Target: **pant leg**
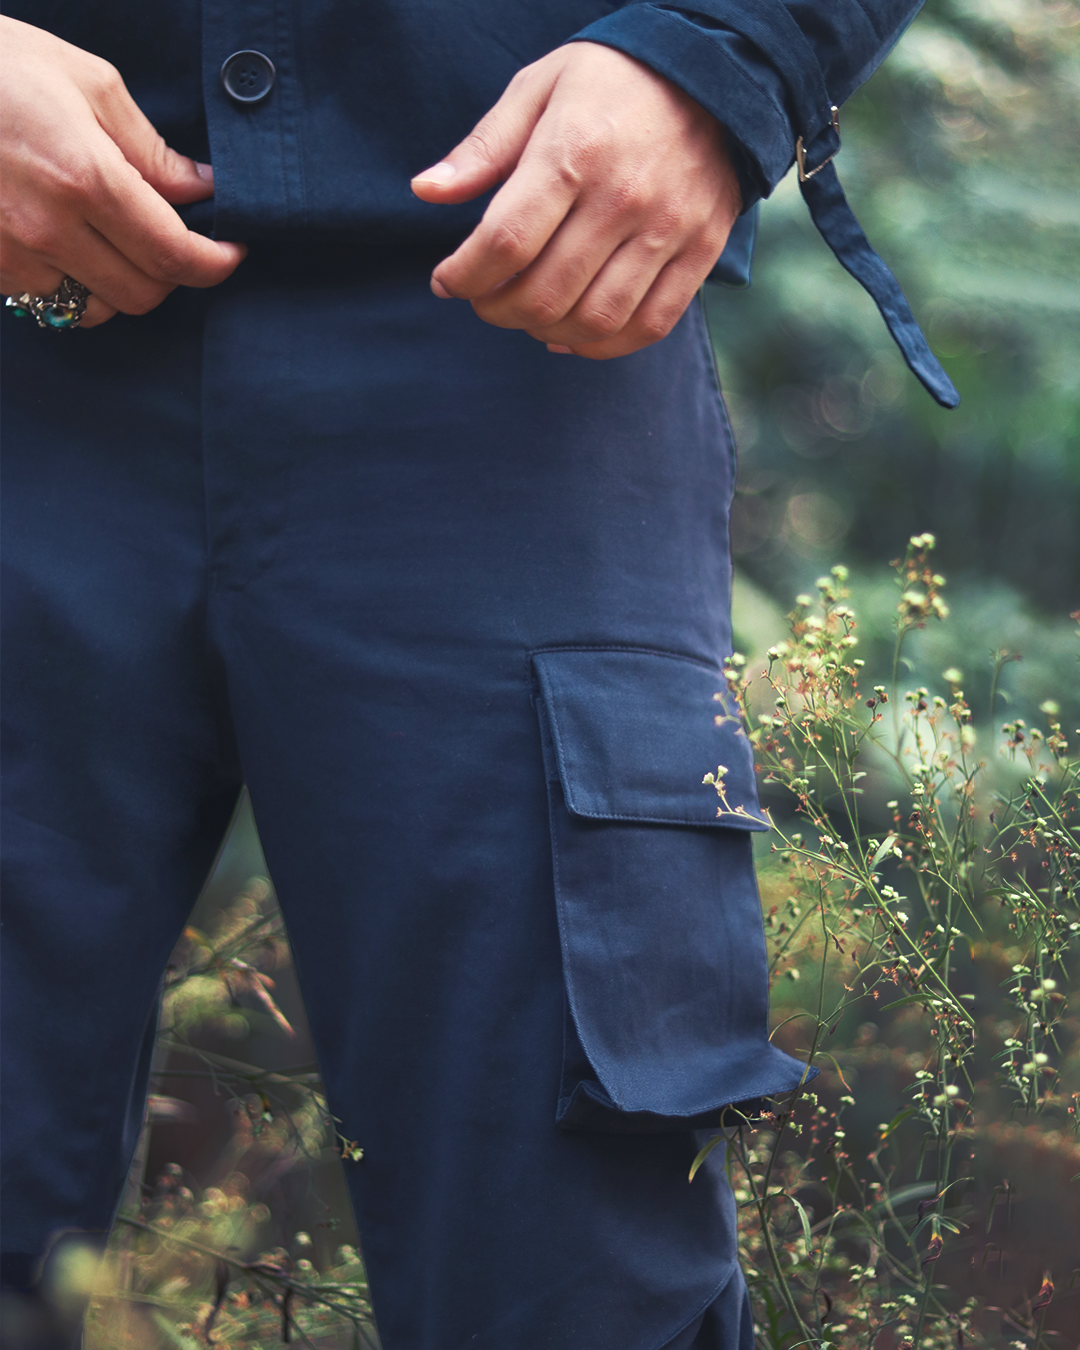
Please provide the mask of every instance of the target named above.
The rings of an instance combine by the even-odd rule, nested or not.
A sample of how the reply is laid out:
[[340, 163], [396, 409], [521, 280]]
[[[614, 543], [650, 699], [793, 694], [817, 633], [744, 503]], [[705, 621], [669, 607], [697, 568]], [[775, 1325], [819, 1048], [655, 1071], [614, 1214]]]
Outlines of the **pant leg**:
[[[12, 1250], [33, 1251], [57, 1222], [93, 1228], [114, 1203], [143, 1089], [137, 1072], [139, 1019], [235, 793], [222, 670], [271, 867], [279, 886], [333, 1107], [368, 1152], [351, 1174], [387, 1350], [503, 1349], [654, 1350], [691, 1326], [727, 1283], [734, 1263], [734, 1209], [715, 1159], [690, 1187], [685, 1176], [701, 1139], [663, 1119], [658, 1133], [559, 1130], [554, 1123], [578, 1024], [568, 1011], [566, 933], [557, 916], [546, 773], [533, 697], [537, 649], [617, 650], [630, 660], [708, 662], [725, 649], [731, 450], [696, 319], [650, 355], [604, 366], [557, 360], [523, 337], [483, 328], [465, 308], [431, 303], [420, 269], [334, 288], [277, 284], [257, 269], [211, 295], [208, 344], [201, 354], [201, 461], [188, 433], [152, 439], [163, 454], [115, 459], [131, 437], [92, 438], [95, 458], [74, 456], [58, 417], [35, 419], [47, 388], [33, 360], [22, 436], [52, 430], [45, 461], [25, 460], [20, 492], [33, 528], [15, 542], [26, 581], [28, 677], [17, 684], [15, 810], [76, 845], [72, 854], [15, 848], [12, 871], [28, 895], [58, 893], [12, 950], [14, 966], [37, 964], [25, 993], [67, 1058], [54, 1073], [34, 1027], [18, 1025], [16, 1068], [42, 1131], [73, 1126], [58, 1160], [17, 1147], [12, 1174], [25, 1196]], [[145, 349], [91, 347], [101, 366], [83, 390], [70, 348], [59, 373], [104, 426], [115, 395], [125, 433], [160, 426], [164, 401], [176, 427], [195, 428], [193, 347], [144, 327]], [[724, 911], [753, 907], [748, 850], [690, 831], [607, 820], [583, 846], [618, 878], [654, 842], [678, 873], [692, 854]], [[745, 923], [725, 968], [736, 994], [754, 985], [759, 937]], [[61, 976], [39, 954], [77, 930], [58, 970], [75, 983], [63, 1016], [48, 1018]], [[654, 911], [701, 920], [653, 861]], [[74, 1062], [88, 1037], [74, 1016], [94, 1006], [110, 1049]], [[144, 404], [131, 378], [108, 385], [126, 360], [157, 384]], [[80, 742], [71, 779], [64, 747]], [[72, 1108], [66, 1096], [72, 1082], [87, 1095]], [[616, 1012], [631, 1018], [624, 980]]]
[[25, 1288], [52, 1233], [63, 1229], [108, 1230], [141, 1126], [160, 978], [225, 829], [237, 794], [238, 770], [231, 742], [221, 669], [205, 640], [206, 574], [201, 448], [201, 315], [197, 302], [177, 295], [162, 313], [135, 321], [119, 318], [96, 332], [58, 334], [4, 321], [4, 547], [3, 1274], [5, 1282]]
[[[555, 1118], [567, 1062], [566, 936], [557, 916], [549, 804], [530, 657], [538, 650], [598, 651], [713, 663], [727, 645], [727, 519], [732, 451], [696, 313], [660, 348], [605, 365], [551, 357], [538, 343], [480, 325], [466, 306], [432, 304], [420, 267], [343, 286], [249, 280], [214, 299], [207, 335], [209, 372], [229, 370], [219, 389], [208, 373], [206, 442], [213, 591], [210, 628], [228, 669], [241, 754], [266, 853], [286, 918], [332, 1108], [366, 1156], [348, 1169], [386, 1350], [541, 1350], [657, 1350], [703, 1317], [735, 1269], [734, 1208], [716, 1155], [691, 1186], [686, 1175], [701, 1141], [688, 1127], [661, 1121], [653, 1133], [558, 1129]], [[740, 991], [742, 965], [764, 1010], [764, 972], [748, 850], [692, 830], [612, 822], [596, 825], [598, 888], [627, 851], [667, 848], [676, 871], [699, 847], [709, 896], [688, 917], [705, 931], [718, 907], [740, 908], [746, 920], [725, 969]], [[645, 882], [677, 928], [687, 901], [660, 867]], [[697, 801], [703, 765], [689, 761], [685, 797]], [[693, 716], [713, 728], [709, 691]], [[769, 1061], [763, 1019], [756, 1056]], [[245, 351], [240, 376], [227, 353]]]
[[722, 1292], [697, 1319], [663, 1350], [754, 1350], [755, 1338], [753, 1318], [748, 1291], [741, 1272], [736, 1269]]

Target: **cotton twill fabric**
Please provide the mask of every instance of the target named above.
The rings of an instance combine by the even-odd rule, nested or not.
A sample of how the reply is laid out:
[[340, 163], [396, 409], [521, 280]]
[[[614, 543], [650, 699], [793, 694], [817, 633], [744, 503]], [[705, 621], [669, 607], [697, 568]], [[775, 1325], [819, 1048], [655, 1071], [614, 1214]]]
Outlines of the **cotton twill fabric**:
[[[349, 1171], [386, 1350], [607, 1350], [656, 1350], [707, 1330], [735, 1269], [734, 1211], [718, 1158], [690, 1185], [686, 1172], [705, 1135], [675, 1115], [644, 1133], [558, 1128], [566, 1005], [536, 686], [536, 654], [558, 648], [626, 648], [702, 672], [702, 696], [723, 685], [717, 661], [729, 650], [727, 517], [735, 465], [698, 308], [662, 344], [617, 363], [561, 361], [523, 335], [494, 330], [427, 292], [428, 258], [393, 258], [327, 286], [289, 259], [255, 249], [241, 273], [213, 293], [176, 293], [155, 313], [61, 340], [6, 324], [5, 661], [5, 1253], [17, 1279], [54, 1228], [107, 1226], [136, 1135], [158, 978], [245, 779], [286, 918], [332, 1108], [366, 1153]], [[734, 936], [752, 964], [762, 956], [746, 833], [709, 824], [717, 799], [699, 780], [718, 743], [710, 698], [684, 790], [706, 823], [670, 831], [731, 841], [732, 870], [701, 887], [699, 925], [737, 894], [746, 921]], [[803, 1066], [769, 1052], [760, 1022], [758, 1092], [797, 1082]], [[620, 715], [643, 720], [630, 690]], [[671, 703], [656, 680], [657, 717]]]

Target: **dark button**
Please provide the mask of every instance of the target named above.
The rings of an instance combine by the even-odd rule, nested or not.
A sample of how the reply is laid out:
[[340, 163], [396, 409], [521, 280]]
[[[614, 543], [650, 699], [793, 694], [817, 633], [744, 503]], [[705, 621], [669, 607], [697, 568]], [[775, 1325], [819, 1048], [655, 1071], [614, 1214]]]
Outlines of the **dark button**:
[[275, 67], [269, 58], [257, 51], [245, 50], [231, 55], [224, 63], [221, 70], [221, 79], [226, 92], [235, 102], [243, 104], [254, 104], [264, 99], [269, 93], [275, 80]]

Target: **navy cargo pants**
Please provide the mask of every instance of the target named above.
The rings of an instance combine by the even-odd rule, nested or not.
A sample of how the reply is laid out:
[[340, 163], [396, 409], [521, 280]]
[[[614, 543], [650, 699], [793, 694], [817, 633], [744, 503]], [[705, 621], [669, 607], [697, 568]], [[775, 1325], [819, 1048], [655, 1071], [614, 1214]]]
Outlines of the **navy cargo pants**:
[[[764, 948], [747, 831], [759, 827], [747, 743], [712, 701], [729, 641], [728, 513], [734, 454], [698, 307], [659, 346], [608, 364], [553, 355], [524, 335], [484, 326], [465, 304], [434, 302], [426, 281], [432, 258], [388, 256], [328, 286], [264, 248], [216, 292], [175, 294], [154, 314], [63, 336], [6, 322], [5, 1038], [4, 1245], [8, 1278], [22, 1281], [54, 1229], [108, 1226], [137, 1134], [146, 1089], [144, 1048], [163, 968], [246, 781], [290, 933], [332, 1110], [366, 1154], [350, 1176], [386, 1350], [748, 1350], [753, 1334], [735, 1255], [734, 1207], [717, 1154], [691, 1185], [687, 1167], [724, 1104], [795, 1086], [803, 1068], [767, 1044]], [[730, 815], [701, 776], [726, 764]]]

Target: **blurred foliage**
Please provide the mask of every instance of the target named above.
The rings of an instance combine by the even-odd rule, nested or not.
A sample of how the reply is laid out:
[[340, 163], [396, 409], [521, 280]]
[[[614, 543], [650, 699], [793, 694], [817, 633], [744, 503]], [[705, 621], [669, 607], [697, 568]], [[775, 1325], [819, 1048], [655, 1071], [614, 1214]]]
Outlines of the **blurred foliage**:
[[[310, 1190], [319, 1167], [363, 1158], [358, 1145], [339, 1136], [326, 1104], [304, 1026], [296, 1030], [276, 1000], [276, 981], [291, 969], [291, 954], [268, 881], [256, 876], [230, 902], [209, 910], [207, 930], [190, 925], [175, 950], [167, 972], [147, 1122], [104, 1262], [71, 1267], [91, 1298], [86, 1325], [87, 1350], [143, 1350], [167, 1346], [254, 1350], [287, 1342], [333, 1350], [377, 1347], [364, 1269], [350, 1224], [343, 1243], [317, 1242], [298, 1225], [281, 1232], [292, 1210], [281, 1183], [292, 1176]], [[189, 1165], [169, 1161], [148, 1175], [153, 1130], [200, 1122], [199, 1089], [225, 1106], [229, 1124], [209, 1156], [192, 1156], [191, 1137], [175, 1141]], [[301, 1049], [306, 1061], [277, 1069], [265, 1041], [249, 1062], [221, 1052], [220, 1044], [248, 1040], [259, 1025], [275, 1041]], [[324, 1217], [332, 1207], [312, 1194], [319, 1228], [339, 1231], [341, 1221]]]
[[[1024, 718], [1011, 711], [998, 731], [995, 716], [1008, 655], [994, 659], [985, 703], [976, 710], [955, 664], [914, 689], [902, 681], [904, 647], [915, 634], [950, 617], [928, 535], [921, 535], [895, 565], [893, 658], [879, 671], [864, 660], [845, 567], [837, 567], [794, 603], [785, 637], [766, 652], [763, 669], [736, 654], [725, 674], [743, 708], [760, 770], [774, 794], [776, 833], [759, 866], [773, 986], [773, 1038], [822, 1070], [818, 1078], [712, 1144], [725, 1143], [740, 1214], [740, 1250], [755, 1304], [760, 1350], [839, 1346], [878, 1350], [1071, 1346], [1080, 1317], [1080, 1020], [1080, 760], [1070, 750], [1059, 702], [1047, 697]], [[723, 799], [725, 770], [705, 778]]]
[[886, 62], [841, 111], [840, 178], [868, 237], [894, 271], [963, 398], [958, 411], [939, 409], [907, 370], [867, 294], [834, 261], [809, 219], [792, 174], [763, 206], [753, 285], [746, 293], [710, 287], [707, 303], [741, 460], [732, 536], [737, 563], [754, 581], [777, 595], [788, 595], [841, 549], [854, 567], [900, 553], [908, 535], [930, 528], [940, 539], [941, 563], [960, 590], [970, 582], [1024, 596], [1028, 607], [1064, 613], [1080, 599], [1080, 84], [1080, 6], [1058, 0], [931, 0]]

